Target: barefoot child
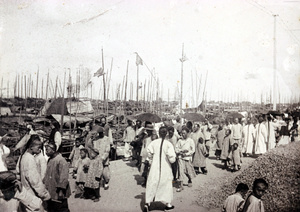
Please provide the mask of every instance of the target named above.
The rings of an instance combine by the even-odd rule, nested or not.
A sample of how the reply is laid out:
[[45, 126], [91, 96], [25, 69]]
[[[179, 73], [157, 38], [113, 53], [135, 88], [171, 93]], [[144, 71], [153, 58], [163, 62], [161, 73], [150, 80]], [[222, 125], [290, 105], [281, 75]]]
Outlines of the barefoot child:
[[103, 170], [103, 166], [101, 158], [100, 159], [98, 150], [93, 148], [90, 153], [91, 153], [90, 158], [91, 156], [90, 165], [88, 171], [84, 188], [84, 194], [85, 194], [84, 198], [88, 199], [92, 199], [94, 202], [98, 202], [100, 197], [100, 181], [102, 174]]
[[77, 191], [75, 195], [75, 198], [78, 197], [78, 194], [82, 196], [83, 198], [84, 185], [87, 177], [88, 169], [90, 164], [90, 160], [88, 156], [88, 150], [84, 148], [80, 150], [80, 154], [81, 158], [79, 159], [75, 165], [73, 172], [76, 173], [77, 173], [76, 182], [75, 180]]
[[222, 212], [237, 212], [241, 211], [244, 203], [244, 198], [249, 189], [249, 188], [246, 184], [242, 183], [239, 183], [236, 188], [236, 189], [235, 193], [231, 195], [225, 200], [222, 210]]
[[268, 184], [265, 180], [260, 178], [261, 179], [255, 179], [255, 182], [254, 180], [252, 191], [246, 200], [242, 212], [262, 212], [266, 211], [264, 209], [263, 203], [261, 200], [261, 198], [265, 193], [268, 188]]
[[195, 169], [199, 174], [199, 166], [201, 169], [202, 173], [206, 175], [207, 174], [206, 163], [206, 157], [208, 157], [208, 153], [206, 148], [204, 144], [204, 141], [202, 137], [201, 136], [198, 140], [198, 142], [195, 149], [195, 152], [193, 160], [193, 165]]

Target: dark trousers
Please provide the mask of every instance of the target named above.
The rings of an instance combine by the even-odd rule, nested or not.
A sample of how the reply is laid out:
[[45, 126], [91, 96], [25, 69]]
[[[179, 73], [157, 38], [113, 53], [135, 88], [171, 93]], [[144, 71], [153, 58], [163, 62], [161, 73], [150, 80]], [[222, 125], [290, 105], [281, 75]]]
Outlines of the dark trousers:
[[47, 211], [50, 212], [70, 212], [69, 208], [68, 207], [68, 203], [67, 199], [61, 199], [63, 200], [52, 201], [54, 200], [49, 200], [47, 203]]
[[176, 180], [177, 178], [178, 164], [177, 158], [176, 161], [173, 163], [171, 165], [173, 175], [173, 179]]
[[207, 173], [207, 171], [206, 167], [200, 167], [203, 174], [206, 173]]
[[210, 140], [205, 140], [205, 146], [207, 150], [207, 151], [209, 155], [210, 145]]
[[85, 187], [84, 190], [84, 196], [89, 199], [90, 198], [94, 197], [99, 198], [100, 196], [100, 187], [95, 189], [91, 188], [89, 188]]

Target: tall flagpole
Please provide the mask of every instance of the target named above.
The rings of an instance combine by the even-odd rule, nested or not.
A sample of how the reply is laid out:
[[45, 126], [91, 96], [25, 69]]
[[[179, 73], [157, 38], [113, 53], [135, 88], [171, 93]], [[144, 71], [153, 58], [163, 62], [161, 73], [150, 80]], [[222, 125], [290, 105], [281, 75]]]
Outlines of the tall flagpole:
[[277, 75], [276, 58], [276, 17], [279, 15], [273, 15], [274, 19], [274, 31], [273, 46], [274, 44], [273, 53], [273, 110], [275, 110], [278, 108], [276, 107], [277, 101], [277, 88], [276, 83], [277, 85], [277, 78], [276, 80]]
[[137, 83], [136, 98], [137, 104], [138, 106], [139, 97], [138, 92], [139, 94], [139, 64], [137, 64]]
[[182, 45], [182, 58], [180, 58], [181, 64], [181, 87], [180, 102], [180, 114], [182, 114], [182, 105], [183, 89], [183, 64], [186, 60], [185, 56], [184, 55], [184, 42]]

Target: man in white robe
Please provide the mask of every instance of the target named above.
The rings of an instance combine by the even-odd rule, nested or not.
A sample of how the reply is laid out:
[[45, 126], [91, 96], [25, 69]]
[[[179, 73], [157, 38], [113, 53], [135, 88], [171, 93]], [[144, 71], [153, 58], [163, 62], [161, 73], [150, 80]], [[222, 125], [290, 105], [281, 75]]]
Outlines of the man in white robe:
[[266, 122], [265, 120], [265, 124], [267, 132], [267, 151], [268, 151], [274, 148], [276, 144], [275, 132], [275, 128], [276, 128], [274, 121], [273, 123], [272, 120], [270, 116], [268, 116]]
[[264, 124], [263, 123], [263, 118], [264, 117], [260, 116], [258, 121], [260, 122], [256, 125], [256, 135], [255, 148], [254, 150], [255, 154], [264, 154], [267, 150], [267, 130]]
[[253, 147], [255, 139], [255, 128], [253, 124], [252, 123], [251, 118], [248, 118], [247, 121], [247, 125], [244, 126], [243, 129], [242, 135], [243, 139], [243, 147], [242, 152], [246, 154], [246, 155], [253, 154]]

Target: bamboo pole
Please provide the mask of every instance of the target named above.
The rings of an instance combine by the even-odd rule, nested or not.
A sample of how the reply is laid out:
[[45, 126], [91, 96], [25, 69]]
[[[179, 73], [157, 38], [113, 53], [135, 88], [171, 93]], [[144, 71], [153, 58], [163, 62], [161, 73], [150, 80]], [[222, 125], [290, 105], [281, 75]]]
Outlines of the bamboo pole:
[[64, 74], [63, 90], [62, 91], [62, 105], [61, 114], [61, 118], [60, 131], [62, 136], [63, 134], [63, 127], [64, 111], [65, 107], [64, 106], [65, 102], [64, 98], [65, 88], [65, 84], [66, 78], [65, 80], [66, 76], [66, 70], [64, 73]]
[[139, 66], [137, 63], [137, 82], [136, 95], [137, 109], [139, 106]]
[[25, 93], [25, 115], [27, 115], [27, 109], [26, 111], [27, 107], [27, 93], [26, 80], [26, 74], [24, 77], [24, 81], [25, 85], [24, 83]]
[[144, 99], [143, 103], [144, 107], [144, 111], [146, 111], [146, 97], [145, 99], [146, 95], [146, 80], [145, 78], [144, 87], [144, 92], [143, 101]]
[[41, 94], [41, 98], [44, 99], [44, 95], [43, 91], [44, 91], [43, 87], [45, 87], [43, 85], [44, 79], [42, 79], [42, 83], [41, 87], [42, 85]]
[[58, 80], [58, 75], [56, 78], [55, 90], [54, 93], [54, 98], [55, 100], [57, 96], [57, 92]]
[[[103, 86], [104, 90], [103, 88], [104, 95], [103, 98], [105, 104], [106, 102], [106, 89], [105, 80], [105, 76], [103, 73]], [[103, 48], [101, 49], [102, 55], [102, 64], [103, 72], [105, 70], [104, 67], [104, 61]]]
[[16, 93], [17, 83], [17, 76], [16, 76], [14, 84], [14, 99], [16, 97]]
[[20, 90], [20, 98], [23, 98], [23, 74], [22, 72], [21, 78], [20, 82], [21, 81], [20, 85], [21, 83]]
[[112, 57], [111, 66], [111, 67], [108, 80], [107, 91], [107, 98], [109, 95], [110, 86], [111, 76], [113, 64], [113, 59]]
[[127, 60], [127, 64], [126, 75], [125, 88], [125, 92], [124, 101], [128, 100], [127, 99], [127, 90], [128, 76], [129, 61], [130, 60]]
[[29, 75], [28, 84], [28, 93], [29, 93], [28, 97], [31, 98], [31, 74]]
[[7, 81], [7, 98], [9, 98], [9, 81]]
[[48, 92], [49, 78], [49, 68], [48, 71], [47, 77], [46, 90], [46, 101], [48, 97]]
[[2, 94], [3, 88], [3, 77], [2, 75], [1, 82], [1, 101], [3, 97], [3, 92]]
[[19, 73], [17, 78], [18, 82], [18, 85], [17, 96], [20, 97], [20, 76]]
[[[38, 96], [38, 88], [39, 74], [39, 66], [38, 69], [36, 83], [36, 95], [35, 96], [37, 101]], [[35, 103], [35, 107], [37, 107], [37, 102], [36, 100]]]
[[69, 70], [69, 93], [68, 91], [69, 95], [69, 105], [70, 109], [69, 113], [70, 123], [69, 130], [70, 130], [69, 134], [69, 138], [71, 139], [72, 129], [71, 123], [72, 123], [71, 115], [72, 113], [71, 109], [72, 107], [72, 100], [71, 102], [72, 98], [72, 80], [70, 72], [70, 68]]

